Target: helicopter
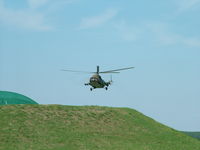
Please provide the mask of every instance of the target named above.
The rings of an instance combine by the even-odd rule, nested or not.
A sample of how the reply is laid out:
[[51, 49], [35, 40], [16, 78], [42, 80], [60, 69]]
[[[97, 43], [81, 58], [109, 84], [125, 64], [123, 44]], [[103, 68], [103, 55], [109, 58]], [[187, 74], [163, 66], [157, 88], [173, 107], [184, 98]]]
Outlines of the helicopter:
[[108, 87], [112, 84], [113, 80], [112, 82], [112, 78], [111, 76], [111, 80], [107, 82], [103, 80], [101, 76], [99, 75], [101, 74], [105, 74], [110, 73], [108, 74], [116, 73], [120, 73], [119, 71], [131, 69], [135, 68], [133, 67], [124, 68], [118, 69], [105, 71], [101, 71], [100, 72], [99, 67], [98, 65], [97, 68], [96, 72], [90, 72], [82, 71], [68, 70], [62, 69], [61, 71], [75, 72], [80, 73], [91, 73], [93, 74], [91, 78], [90, 76], [89, 82], [84, 84], [86, 86], [91, 86], [90, 91], [94, 90], [92, 89], [101, 88], [106, 88], [104, 89], [108, 90]]

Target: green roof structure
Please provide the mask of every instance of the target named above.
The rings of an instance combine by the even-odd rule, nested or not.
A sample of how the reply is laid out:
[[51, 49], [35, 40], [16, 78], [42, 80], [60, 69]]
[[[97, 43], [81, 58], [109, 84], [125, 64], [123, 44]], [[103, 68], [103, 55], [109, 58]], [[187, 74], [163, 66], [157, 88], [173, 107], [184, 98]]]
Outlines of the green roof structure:
[[0, 105], [4, 105], [17, 104], [38, 104], [38, 103], [31, 99], [23, 95], [17, 93], [5, 91], [0, 91]]

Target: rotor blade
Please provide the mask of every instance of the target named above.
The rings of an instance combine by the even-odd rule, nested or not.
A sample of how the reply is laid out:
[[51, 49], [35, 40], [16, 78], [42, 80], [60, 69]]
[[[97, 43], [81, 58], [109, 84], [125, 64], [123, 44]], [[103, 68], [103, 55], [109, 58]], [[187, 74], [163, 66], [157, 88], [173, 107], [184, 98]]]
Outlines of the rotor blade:
[[105, 72], [99, 72], [100, 74], [113, 73], [121, 73], [119, 72], [111, 71], [107, 71]]
[[129, 67], [127, 68], [123, 68], [114, 70], [110, 70], [101, 72], [99, 73], [107, 73], [119, 71], [124, 70], [133, 69], [135, 67]]
[[73, 72], [78, 73], [90, 73], [88, 74], [92, 73], [96, 73], [94, 72], [81, 71], [71, 70], [69, 70], [61, 69], [61, 71]]

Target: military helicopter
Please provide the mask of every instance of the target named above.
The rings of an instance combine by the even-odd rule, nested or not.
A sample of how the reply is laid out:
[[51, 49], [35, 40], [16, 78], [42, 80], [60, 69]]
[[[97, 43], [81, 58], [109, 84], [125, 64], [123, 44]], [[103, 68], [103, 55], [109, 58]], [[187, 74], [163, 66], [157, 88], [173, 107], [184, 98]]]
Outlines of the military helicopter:
[[112, 84], [113, 80], [112, 82], [112, 77], [110, 81], [106, 82], [101, 78], [100, 74], [104, 74], [111, 73], [109, 74], [116, 73], [120, 73], [119, 71], [131, 69], [135, 68], [133, 67], [123, 68], [119, 69], [104, 71], [99, 71], [99, 66], [97, 66], [97, 71], [95, 72], [78, 71], [72, 70], [68, 70], [62, 69], [61, 71], [75, 72], [80, 73], [91, 73], [93, 74], [89, 81], [89, 83], [85, 83], [85, 86], [91, 86], [90, 90], [92, 91], [93, 89], [100, 88], [106, 88], [104, 89], [108, 90], [108, 86]]

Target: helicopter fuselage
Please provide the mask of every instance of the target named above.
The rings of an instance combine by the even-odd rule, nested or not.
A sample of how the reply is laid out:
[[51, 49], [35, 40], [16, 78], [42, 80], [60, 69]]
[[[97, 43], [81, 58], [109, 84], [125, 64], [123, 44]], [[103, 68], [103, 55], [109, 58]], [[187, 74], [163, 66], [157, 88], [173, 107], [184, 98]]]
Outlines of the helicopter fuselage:
[[89, 83], [88, 83], [84, 85], [89, 85], [93, 87], [94, 89], [97, 88], [104, 88], [104, 86], [107, 90], [107, 88], [110, 84], [110, 82], [105, 82], [101, 77], [99, 74], [95, 74], [90, 78]]

